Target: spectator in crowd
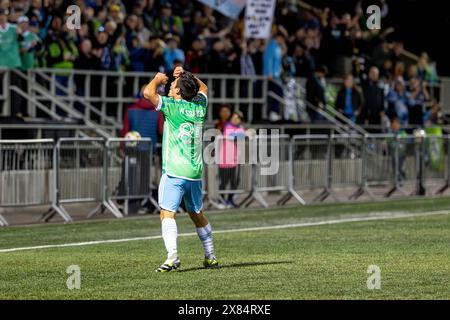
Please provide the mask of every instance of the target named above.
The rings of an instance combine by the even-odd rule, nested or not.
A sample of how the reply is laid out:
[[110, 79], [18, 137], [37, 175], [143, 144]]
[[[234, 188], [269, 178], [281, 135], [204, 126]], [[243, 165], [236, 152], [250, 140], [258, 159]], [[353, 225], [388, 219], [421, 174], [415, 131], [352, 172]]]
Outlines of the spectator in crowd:
[[409, 121], [409, 106], [410, 100], [408, 91], [406, 89], [404, 79], [400, 77], [395, 79], [394, 86], [390, 88], [387, 98], [388, 104], [388, 116], [391, 118], [397, 118], [402, 126], [408, 125]]
[[163, 72], [165, 63], [164, 57], [165, 43], [161, 39], [156, 37], [152, 37], [149, 41], [148, 47], [149, 51], [149, 58], [147, 62], [147, 71], [156, 72]]
[[139, 37], [138, 39], [137, 32], [138, 22], [138, 18], [136, 15], [132, 14], [126, 18], [126, 36], [125, 34], [126, 44], [129, 49], [132, 45], [132, 41], [136, 38], [139, 42], [139, 47], [141, 44]]
[[217, 74], [221, 74], [226, 73], [227, 60], [227, 56], [226, 56], [224, 43], [221, 40], [217, 39], [213, 42], [210, 53], [208, 56], [207, 67], [206, 69], [207, 73]]
[[444, 123], [441, 106], [438, 103], [434, 102], [430, 109], [426, 112], [425, 112], [423, 120], [425, 128], [426, 127], [431, 127], [444, 124]]
[[412, 125], [417, 125], [422, 126], [423, 124], [424, 111], [426, 102], [429, 101], [429, 96], [428, 92], [426, 88], [426, 82], [422, 82], [419, 78], [410, 78], [408, 87], [409, 99], [409, 123]]
[[265, 47], [263, 41], [259, 39], [252, 39], [251, 41], [250, 39], [247, 47], [247, 51], [249, 55], [250, 53], [255, 70], [255, 72], [258, 76], [262, 74], [263, 67], [263, 59], [264, 49]]
[[187, 69], [194, 73], [200, 73], [204, 71], [207, 58], [205, 54], [206, 46], [205, 40], [202, 36], [198, 36], [200, 37], [195, 38], [191, 46], [186, 55], [185, 65]]
[[[269, 42], [265, 50], [263, 58], [263, 74], [268, 77], [269, 83], [268, 87], [268, 91], [278, 96], [278, 97], [282, 97], [283, 93], [281, 85], [282, 62], [283, 56], [283, 47], [285, 43], [284, 35], [281, 33], [277, 33]], [[275, 98], [269, 96], [268, 99], [269, 117], [270, 121], [276, 121], [280, 120], [280, 105], [279, 101]]]
[[131, 42], [129, 46], [127, 46], [130, 62], [129, 69], [130, 71], [143, 72], [145, 71], [148, 59], [148, 55], [149, 51], [145, 48], [141, 46], [141, 43], [139, 39], [136, 34], [131, 40]]
[[362, 78], [362, 87], [364, 103], [361, 116], [362, 122], [371, 125], [380, 125], [383, 117], [385, 116], [385, 106], [384, 89], [382, 85], [379, 80], [379, 69], [376, 67], [371, 67], [369, 71], [367, 79]]
[[[325, 98], [326, 82], [325, 77], [328, 71], [326, 66], [320, 64], [316, 69], [313, 75], [309, 77], [306, 83], [306, 101], [313, 106], [321, 109], [325, 109], [326, 105], [326, 96]], [[310, 119], [314, 122], [324, 120], [323, 116], [309, 108], [308, 109]]]
[[423, 80], [429, 83], [430, 84], [436, 83], [438, 79], [438, 77], [436, 73], [436, 70], [430, 65], [429, 60], [428, 54], [425, 52], [423, 52], [420, 57], [417, 64], [418, 72], [418, 77]]
[[[92, 48], [92, 42], [88, 39], [83, 39], [79, 46], [79, 55], [75, 60], [74, 65], [76, 69], [87, 70], [96, 70], [100, 69], [100, 61], [97, 56], [93, 55]], [[82, 87], [84, 79], [79, 83]]]
[[349, 73], [344, 79], [343, 87], [339, 90], [336, 101], [336, 107], [341, 113], [354, 122], [356, 122], [357, 118], [361, 113], [363, 106], [363, 102], [362, 95], [355, 85], [353, 76]]
[[11, 68], [17, 68], [21, 67], [21, 56], [19, 50], [19, 38], [22, 32], [20, 28], [15, 25], [8, 22], [8, 10], [0, 8], [0, 67]]
[[215, 123], [214, 127], [222, 133], [226, 123], [230, 120], [231, 114], [231, 108], [229, 105], [225, 104], [219, 108], [219, 117], [217, 121]]
[[172, 10], [172, 6], [169, 2], [165, 2], [161, 7], [160, 13], [154, 21], [154, 29], [157, 33], [159, 35], [163, 36], [167, 34], [178, 35], [176, 36], [182, 37], [184, 33], [183, 23], [182, 19], [178, 16], [173, 14]]
[[[175, 60], [181, 61], [187, 68], [196, 73], [264, 75], [270, 78], [268, 91], [281, 99], [268, 98], [269, 120], [276, 121], [281, 119], [280, 101], [285, 99], [280, 83], [284, 75], [313, 79], [316, 67], [322, 64], [329, 69], [327, 76], [335, 77], [351, 73], [361, 79], [365, 103], [360, 119], [379, 126], [384, 113], [384, 98], [380, 92], [384, 83], [390, 83], [400, 76], [409, 81], [416, 77], [430, 85], [437, 81], [436, 69], [426, 53], [422, 53], [416, 62], [406, 54], [402, 39], [387, 37], [391, 30], [390, 13], [386, 1], [379, 1], [384, 27], [382, 31], [366, 30], [362, 5], [358, 4], [352, 11], [348, 5], [336, 10], [315, 8], [305, 9], [288, 0], [277, 1], [274, 18], [272, 38], [268, 41], [244, 38], [244, 15], [233, 21], [199, 1], [179, 0], [175, 1], [135, 0], [96, 0], [76, 1], [82, 11], [81, 27], [75, 31], [68, 30], [65, 24], [67, 1], [11, 0], [1, 2], [0, 21], [0, 44], [7, 37], [13, 40], [9, 45], [0, 45], [0, 66], [21, 67], [20, 53], [26, 61], [25, 69], [31, 66], [65, 69], [79, 68], [117, 71], [121, 70], [161, 72], [171, 72]], [[18, 18], [25, 15], [29, 21], [27, 40], [22, 35]], [[40, 45], [31, 50], [30, 39], [38, 35]], [[261, 82], [256, 81], [254, 88], [255, 95], [262, 94]], [[67, 82], [67, 76], [58, 75], [57, 81], [65, 86]], [[366, 70], [375, 66], [379, 71], [370, 70], [366, 79]], [[227, 96], [233, 87], [227, 84]], [[213, 82], [213, 90], [218, 91], [217, 83]], [[254, 117], [267, 118], [255, 112]], [[25, 54], [21, 49], [30, 48]]]
[[297, 43], [294, 48], [293, 57], [293, 61], [295, 65], [296, 75], [298, 77], [302, 77], [307, 78], [311, 76], [314, 71], [314, 62], [309, 52], [303, 44]]
[[47, 15], [42, 3], [42, 0], [32, 0], [28, 9], [26, 15], [29, 19], [30, 31], [38, 35], [41, 39], [45, 37], [45, 27], [49, 21], [49, 17]]
[[256, 75], [256, 73], [252, 57], [248, 50], [247, 43], [244, 41], [242, 44], [241, 49], [240, 66], [240, 70], [242, 75], [250, 75], [248, 76]]
[[18, 26], [22, 33], [22, 40], [20, 44], [21, 60], [21, 66], [22, 70], [27, 71], [27, 70], [35, 67], [36, 63], [35, 52], [40, 46], [41, 42], [39, 37], [34, 33], [29, 31], [29, 20], [27, 16], [23, 16], [18, 19]]
[[384, 40], [379, 45], [374, 48], [372, 56], [372, 64], [380, 69], [384, 68], [385, 61], [390, 61], [391, 66], [388, 68], [391, 69], [392, 67], [392, 61], [390, 60], [391, 56], [391, 45], [388, 41]]
[[169, 35], [166, 39], [166, 45], [167, 45], [164, 51], [165, 71], [169, 72], [174, 69], [174, 61], [177, 60], [184, 64], [185, 60], [185, 56], [183, 51], [182, 50], [178, 48], [178, 38], [175, 37], [171, 35]]
[[[30, 69], [34, 68], [36, 64], [35, 51], [41, 47], [41, 43], [40, 39], [36, 34], [29, 31], [29, 20], [27, 16], [22, 16], [18, 18], [17, 23], [21, 33], [20, 38], [20, 46], [21, 70], [26, 72]], [[28, 103], [26, 99], [22, 96], [17, 96], [13, 107], [16, 111], [16, 114], [23, 115], [27, 115], [28, 111], [27, 109]], [[18, 76], [15, 80], [20, 89], [27, 93], [28, 82]]]
[[[388, 145], [390, 150], [389, 153], [391, 155], [392, 167], [393, 172], [396, 172], [396, 157], [398, 160], [398, 177], [395, 178], [400, 182], [406, 179], [406, 174], [404, 168], [404, 164], [406, 157], [406, 141], [407, 133], [402, 127], [400, 119], [396, 117], [391, 119], [391, 124], [390, 133], [394, 134], [395, 137], [399, 138], [403, 138], [401, 143], [396, 143], [395, 139], [388, 139]], [[398, 158], [395, 156], [398, 155]]]
[[100, 31], [97, 35], [93, 46], [92, 53], [99, 61], [99, 69], [107, 71], [108, 70], [113, 70], [113, 59], [111, 49], [108, 43], [109, 35], [104, 31]]
[[221, 151], [220, 157], [219, 170], [220, 183], [219, 190], [227, 190], [227, 186], [230, 186], [229, 192], [226, 201], [226, 205], [230, 207], [237, 207], [233, 199], [234, 195], [232, 191], [237, 189], [239, 182], [239, 168], [238, 164], [239, 154], [240, 151], [238, 147], [239, 146], [238, 139], [245, 139], [245, 130], [242, 124], [243, 115], [238, 110], [232, 113], [230, 120], [225, 123], [223, 130], [223, 140], [220, 151]]

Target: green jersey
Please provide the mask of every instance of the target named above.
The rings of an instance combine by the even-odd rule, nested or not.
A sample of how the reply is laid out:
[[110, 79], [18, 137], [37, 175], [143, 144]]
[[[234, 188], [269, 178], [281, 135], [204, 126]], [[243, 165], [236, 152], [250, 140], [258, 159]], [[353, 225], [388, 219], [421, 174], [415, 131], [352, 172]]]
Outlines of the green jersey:
[[13, 68], [21, 67], [21, 62], [19, 49], [19, 45], [17, 33], [17, 26], [12, 24], [7, 23], [5, 28], [0, 27], [0, 67]]
[[33, 68], [35, 65], [35, 54], [33, 49], [33, 45], [40, 41], [39, 37], [34, 33], [29, 31], [27, 31], [23, 33], [23, 40], [20, 44], [21, 49], [25, 49], [27, 51], [22, 51], [21, 54], [22, 68], [23, 70], [27, 70]]
[[170, 176], [191, 180], [201, 180], [202, 176], [203, 163], [202, 154], [202, 131], [207, 109], [207, 96], [200, 92], [192, 101], [179, 100], [169, 97], [161, 97], [157, 110], [161, 110], [165, 118], [163, 136], [162, 159], [162, 166], [163, 172]]

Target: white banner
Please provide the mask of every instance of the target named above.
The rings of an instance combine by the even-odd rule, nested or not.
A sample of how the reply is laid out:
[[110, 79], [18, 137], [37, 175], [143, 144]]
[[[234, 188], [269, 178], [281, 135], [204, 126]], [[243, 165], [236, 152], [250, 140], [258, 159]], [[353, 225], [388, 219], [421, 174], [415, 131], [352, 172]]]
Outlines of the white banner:
[[265, 39], [270, 38], [271, 34], [272, 25], [274, 12], [276, 3], [276, 0], [247, 0], [245, 16], [245, 38], [252, 38]]
[[204, 4], [209, 6], [220, 12], [224, 15], [232, 19], [237, 19], [245, 4], [245, 0], [198, 0]]

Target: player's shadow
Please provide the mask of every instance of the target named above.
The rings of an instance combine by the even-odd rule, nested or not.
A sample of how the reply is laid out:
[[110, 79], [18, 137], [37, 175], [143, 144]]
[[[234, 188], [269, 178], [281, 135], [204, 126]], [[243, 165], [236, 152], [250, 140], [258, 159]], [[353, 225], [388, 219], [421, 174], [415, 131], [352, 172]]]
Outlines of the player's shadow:
[[[240, 263], [226, 264], [222, 265], [219, 267], [213, 269], [237, 268], [248, 267], [259, 266], [268, 265], [285, 264], [289, 264], [294, 262], [292, 261], [274, 261], [272, 262], [248, 262]], [[188, 272], [202, 270], [210, 270], [203, 267], [196, 267], [195, 268], [191, 268], [181, 269], [177, 271], [179, 272]]]

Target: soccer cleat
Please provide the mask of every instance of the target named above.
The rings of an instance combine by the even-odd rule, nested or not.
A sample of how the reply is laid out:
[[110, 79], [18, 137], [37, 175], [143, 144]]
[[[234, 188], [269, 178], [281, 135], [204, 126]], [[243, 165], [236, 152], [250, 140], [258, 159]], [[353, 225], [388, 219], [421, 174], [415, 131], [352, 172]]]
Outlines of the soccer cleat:
[[218, 268], [220, 266], [219, 263], [218, 259], [213, 255], [212, 255], [208, 257], [205, 257], [204, 263], [204, 267], [207, 268]]
[[181, 264], [179, 259], [174, 259], [170, 260], [168, 259], [158, 268], [154, 271], [159, 272], [168, 272], [173, 270], [177, 270], [180, 266]]

